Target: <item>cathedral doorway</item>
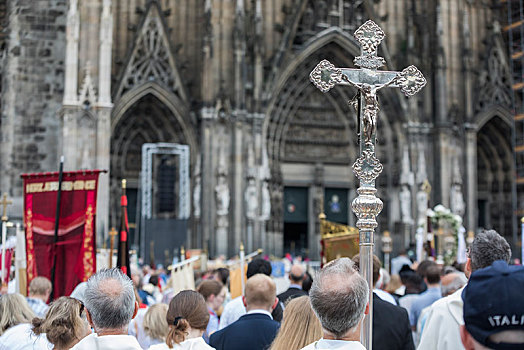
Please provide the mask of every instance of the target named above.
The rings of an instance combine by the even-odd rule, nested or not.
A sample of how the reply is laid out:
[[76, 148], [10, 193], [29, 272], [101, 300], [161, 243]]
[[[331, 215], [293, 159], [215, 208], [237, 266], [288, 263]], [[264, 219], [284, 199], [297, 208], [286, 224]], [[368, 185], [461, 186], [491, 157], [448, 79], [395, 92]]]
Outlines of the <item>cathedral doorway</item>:
[[[307, 236], [308, 251], [313, 259], [318, 258], [320, 253], [320, 242], [318, 214], [328, 211], [335, 221], [354, 226], [354, 218], [348, 210], [341, 207], [343, 200], [347, 208], [350, 199], [355, 197], [358, 184], [351, 167], [359, 152], [357, 131], [356, 111], [347, 103], [355, 96], [356, 90], [350, 87], [335, 87], [325, 94], [316, 88], [308, 79], [304, 79], [322, 59], [329, 57], [331, 62], [338, 67], [353, 67], [352, 59], [358, 51], [354, 42], [348, 41], [346, 37], [336, 33], [327, 32], [285, 70], [286, 74], [281, 77], [270, 104], [264, 130], [269, 160], [272, 167], [272, 180], [273, 184], [272, 207], [283, 209], [283, 216], [275, 215], [275, 222], [269, 224], [268, 230], [278, 235], [283, 234], [284, 247], [287, 248], [291, 237], [292, 228], [286, 218], [288, 209], [279, 192], [290, 186], [305, 186], [308, 190], [308, 217], [300, 223], [308, 223]], [[384, 198], [397, 192], [400, 158], [400, 148], [405, 139], [404, 132], [402, 128], [403, 114], [397, 112], [402, 109], [396, 97], [389, 91], [385, 91], [380, 94], [381, 114], [377, 124], [382, 136], [377, 142], [376, 151], [384, 167], [383, 175], [377, 179], [379, 194]], [[394, 219], [389, 214], [388, 201], [384, 199], [385, 207], [378, 219], [380, 230], [392, 229]], [[339, 193], [335, 193], [338, 189], [344, 189]]]
[[477, 199], [478, 213], [477, 223], [479, 229], [493, 229], [502, 235], [510, 242], [512, 241], [513, 223], [513, 201], [512, 197], [513, 165], [513, 155], [511, 142], [512, 136], [510, 125], [504, 120], [498, 116], [494, 116], [481, 127], [477, 134], [477, 159], [478, 195]]
[[[112, 226], [118, 226], [120, 216], [119, 211], [119, 201], [121, 190], [120, 183], [122, 179], [127, 179], [127, 185], [130, 234], [129, 239], [131, 246], [138, 248], [139, 240], [137, 228], [138, 219], [141, 215], [139, 200], [140, 176], [142, 160], [142, 144], [147, 143], [160, 143], [158, 142], [185, 144], [189, 143], [183, 128], [171, 109], [152, 93], [147, 93], [129, 106], [119, 117], [113, 129], [111, 144], [111, 208], [110, 213]], [[153, 217], [171, 218], [176, 216], [176, 207], [172, 204], [176, 195], [176, 186], [170, 186], [174, 188], [172, 192], [162, 190], [166, 183], [171, 183], [176, 180], [167, 175], [172, 173], [170, 159], [158, 159], [154, 165], [156, 171], [153, 175]]]
[[309, 199], [307, 187], [284, 187], [284, 253], [290, 253], [293, 255], [299, 255], [303, 256], [307, 254], [308, 244]]

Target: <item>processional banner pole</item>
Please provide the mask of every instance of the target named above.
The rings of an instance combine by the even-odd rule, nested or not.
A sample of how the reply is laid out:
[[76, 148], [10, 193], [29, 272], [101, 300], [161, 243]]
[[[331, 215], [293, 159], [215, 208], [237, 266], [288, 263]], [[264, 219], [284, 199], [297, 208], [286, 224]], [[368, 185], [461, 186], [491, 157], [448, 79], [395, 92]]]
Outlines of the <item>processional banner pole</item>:
[[360, 182], [360, 186], [357, 190], [358, 196], [352, 203], [352, 208], [358, 219], [356, 225], [359, 230], [360, 262], [360, 273], [366, 280], [370, 288], [369, 301], [369, 312], [366, 316], [361, 331], [361, 342], [367, 350], [372, 350], [372, 317], [373, 313], [372, 292], [373, 287], [372, 268], [374, 241], [374, 230], [378, 225], [375, 217], [382, 211], [383, 203], [376, 195], [375, 180], [383, 170], [383, 166], [377, 158], [375, 153], [376, 131], [379, 107], [376, 92], [386, 86], [397, 87], [408, 97], [417, 93], [427, 82], [420, 71], [414, 66], [410, 66], [400, 72], [376, 70], [385, 64], [385, 60], [377, 55], [377, 48], [386, 35], [373, 21], [369, 20], [355, 31], [355, 37], [361, 46], [361, 55], [355, 58], [354, 64], [361, 69], [349, 68], [337, 68], [327, 60], [321, 61], [310, 74], [310, 80], [323, 92], [327, 92], [337, 85], [347, 85], [355, 87], [358, 91], [359, 98], [357, 102], [358, 107], [360, 156], [353, 165], [353, 170]]
[[1, 204], [3, 207], [1, 219], [2, 223], [2, 235], [1, 239], [2, 247], [1, 255], [2, 259], [1, 266], [1, 273], [0, 284], [3, 286], [8, 284], [9, 280], [9, 275], [6, 279], [5, 273], [7, 270], [6, 264], [11, 262], [8, 262], [6, 258], [6, 246], [7, 224], [8, 219], [7, 212], [7, 206], [13, 203], [7, 199], [7, 194], [4, 193], [3, 198]]

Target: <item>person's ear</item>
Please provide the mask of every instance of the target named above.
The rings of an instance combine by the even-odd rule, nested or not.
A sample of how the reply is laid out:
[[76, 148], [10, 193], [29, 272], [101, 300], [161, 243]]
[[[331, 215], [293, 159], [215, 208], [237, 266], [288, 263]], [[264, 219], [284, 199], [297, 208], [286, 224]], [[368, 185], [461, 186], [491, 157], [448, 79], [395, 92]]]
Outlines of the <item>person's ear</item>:
[[94, 329], [95, 327], [92, 321], [92, 319], [89, 311], [86, 307], [85, 309], [85, 312], [87, 320], [90, 326]]
[[467, 258], [466, 264], [465, 265], [464, 272], [468, 280], [472, 272], [471, 262], [471, 258]]
[[276, 296], [275, 299], [275, 300], [271, 308], [271, 310], [274, 310], [278, 304], [279, 300]]
[[366, 315], [370, 314], [369, 313], [369, 301], [366, 305], [366, 307], [364, 313]]
[[460, 328], [460, 332], [461, 340], [463, 345], [466, 350], [474, 350], [474, 344], [471, 336], [465, 327], [465, 325], [461, 325]]
[[135, 305], [134, 312], [132, 318], [133, 319], [135, 318], [139, 309], [139, 305], [137, 301], [135, 301]]
[[247, 305], [245, 296], [242, 296], [242, 301], [244, 306], [247, 307]]

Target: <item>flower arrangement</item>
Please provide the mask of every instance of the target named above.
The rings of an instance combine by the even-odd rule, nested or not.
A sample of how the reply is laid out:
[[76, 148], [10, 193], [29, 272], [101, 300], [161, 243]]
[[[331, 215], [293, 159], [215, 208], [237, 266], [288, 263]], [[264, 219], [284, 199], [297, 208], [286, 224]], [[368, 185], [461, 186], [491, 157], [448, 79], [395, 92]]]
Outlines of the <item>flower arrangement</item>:
[[446, 249], [444, 253], [444, 259], [447, 264], [452, 264], [457, 255], [458, 239], [458, 233], [460, 228], [462, 224], [462, 218], [458, 215], [452, 213], [449, 208], [447, 208], [440, 204], [438, 204], [432, 209], [434, 210], [428, 209], [427, 212], [427, 216], [430, 217], [431, 223], [434, 228], [439, 229], [445, 229], [451, 231], [453, 237], [455, 242], [451, 250]]

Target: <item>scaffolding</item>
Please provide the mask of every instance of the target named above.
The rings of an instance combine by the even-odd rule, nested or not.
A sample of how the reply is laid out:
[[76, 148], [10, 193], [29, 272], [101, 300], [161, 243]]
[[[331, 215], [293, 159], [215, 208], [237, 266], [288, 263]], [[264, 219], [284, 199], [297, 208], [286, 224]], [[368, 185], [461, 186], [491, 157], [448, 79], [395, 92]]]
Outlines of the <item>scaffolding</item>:
[[509, 47], [509, 62], [511, 73], [511, 85], [512, 111], [514, 120], [513, 139], [513, 143], [515, 158], [515, 175], [516, 191], [514, 191], [514, 201], [516, 205], [516, 215], [520, 216], [524, 216], [524, 210], [521, 198], [524, 193], [524, 0], [500, 0], [500, 4], [504, 5], [506, 9], [506, 17], [507, 21], [504, 27], [504, 32], [506, 33]]

